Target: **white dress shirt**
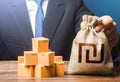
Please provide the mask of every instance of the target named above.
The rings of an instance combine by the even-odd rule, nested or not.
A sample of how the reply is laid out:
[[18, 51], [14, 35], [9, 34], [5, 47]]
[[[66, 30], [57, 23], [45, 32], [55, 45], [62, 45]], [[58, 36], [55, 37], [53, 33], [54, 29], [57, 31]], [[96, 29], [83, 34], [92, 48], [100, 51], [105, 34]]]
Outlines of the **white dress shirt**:
[[[34, 1], [36, 0], [26, 0], [26, 3], [29, 15], [30, 20], [33, 33], [34, 37], [35, 35], [35, 23], [36, 13], [38, 9], [38, 6], [36, 2]], [[45, 18], [46, 14], [48, 3], [49, 0], [43, 0], [42, 7], [44, 16]]]

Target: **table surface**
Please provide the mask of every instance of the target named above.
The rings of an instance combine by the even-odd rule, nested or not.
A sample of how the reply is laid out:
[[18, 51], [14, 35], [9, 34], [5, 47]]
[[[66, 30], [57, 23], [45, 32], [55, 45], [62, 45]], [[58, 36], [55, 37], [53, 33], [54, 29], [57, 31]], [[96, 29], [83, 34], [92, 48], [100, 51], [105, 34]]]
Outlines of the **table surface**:
[[[34, 77], [31, 78], [27, 77], [23, 77], [17, 76], [17, 61], [0, 61], [0, 82], [49, 82], [47, 81], [52, 82], [120, 82], [120, 75], [112, 76], [94, 76], [90, 75], [92, 76], [86, 75], [69, 75], [65, 74], [64, 76], [58, 77], [59, 76], [48, 78], [41, 78], [43, 79]], [[66, 71], [68, 66], [68, 62], [66, 60], [65, 62], [65, 71]]]

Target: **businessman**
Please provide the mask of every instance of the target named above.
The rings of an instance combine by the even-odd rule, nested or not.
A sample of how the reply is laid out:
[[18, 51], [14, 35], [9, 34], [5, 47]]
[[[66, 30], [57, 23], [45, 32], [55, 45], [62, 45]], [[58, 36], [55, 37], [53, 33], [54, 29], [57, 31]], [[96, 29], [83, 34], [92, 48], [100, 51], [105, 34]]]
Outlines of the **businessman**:
[[[20, 55], [23, 55], [23, 52], [27, 50], [31, 50], [32, 46], [31, 45], [31, 40], [34, 36], [35, 38], [35, 16], [37, 12], [38, 6], [35, 0], [1, 0], [0, 3], [0, 60], [9, 60], [18, 59], [16, 58]], [[50, 49], [56, 52], [56, 55], [62, 55], [64, 58], [64, 60], [69, 60], [72, 44], [72, 42], [77, 33], [80, 29], [80, 22], [82, 27], [84, 27], [84, 25], [85, 24], [81, 23], [82, 19], [82, 17], [84, 14], [88, 14], [93, 15], [84, 4], [82, 0], [43, 0], [42, 4], [42, 8], [44, 16], [44, 23], [41, 36], [43, 36], [47, 38], [49, 38], [50, 42], [49, 47]], [[119, 44], [118, 41], [119, 37], [118, 36], [117, 31], [115, 27], [116, 25], [114, 21], [113, 21], [111, 17], [107, 17], [108, 20], [103, 19], [107, 16], [104, 17], [104, 16], [100, 18], [103, 20], [103, 23], [97, 26], [96, 29], [98, 32], [104, 29], [104, 31], [107, 37], [108, 37], [109, 43], [112, 49], [112, 53], [114, 53], [113, 58], [114, 60], [119, 54], [119, 46], [115, 46]], [[111, 36], [112, 34], [112, 38], [110, 38]]]

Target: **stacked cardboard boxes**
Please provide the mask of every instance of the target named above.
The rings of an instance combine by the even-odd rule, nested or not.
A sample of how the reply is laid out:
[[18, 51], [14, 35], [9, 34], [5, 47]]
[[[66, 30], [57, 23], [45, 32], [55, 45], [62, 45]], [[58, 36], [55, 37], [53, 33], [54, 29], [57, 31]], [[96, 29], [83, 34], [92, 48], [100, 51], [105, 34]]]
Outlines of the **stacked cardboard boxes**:
[[32, 38], [32, 51], [24, 51], [24, 56], [18, 56], [18, 76], [31, 77], [47, 78], [57, 76], [63, 76], [64, 74], [64, 64], [62, 56], [55, 56], [55, 52], [50, 50], [49, 49], [49, 39], [42, 37], [38, 38]]

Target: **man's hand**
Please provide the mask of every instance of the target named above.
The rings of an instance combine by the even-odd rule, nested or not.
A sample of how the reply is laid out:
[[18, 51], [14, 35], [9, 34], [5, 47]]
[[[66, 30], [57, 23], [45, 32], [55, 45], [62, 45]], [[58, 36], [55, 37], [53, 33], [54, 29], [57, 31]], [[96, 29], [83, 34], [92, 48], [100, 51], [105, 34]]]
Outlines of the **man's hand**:
[[[99, 23], [96, 27], [96, 32], [105, 31], [103, 32], [107, 35], [105, 36], [109, 39], [108, 40], [111, 50], [112, 48], [113, 47], [114, 47], [118, 41], [119, 40], [119, 36], [116, 28], [116, 24], [114, 20], [113, 22], [113, 19], [109, 16], [104, 16], [100, 17], [100, 19], [101, 20], [100, 25]], [[81, 25], [81, 29], [84, 29], [85, 25], [82, 21]]]

